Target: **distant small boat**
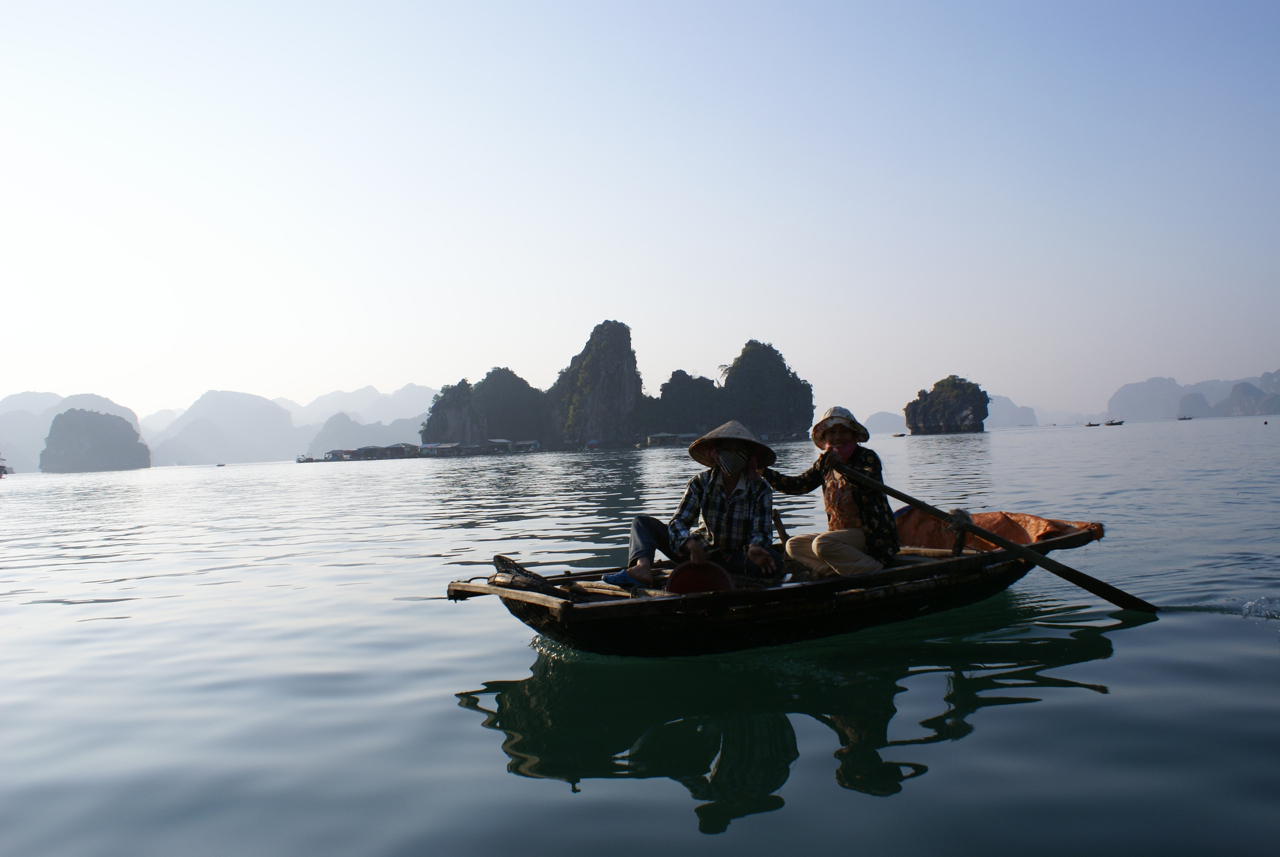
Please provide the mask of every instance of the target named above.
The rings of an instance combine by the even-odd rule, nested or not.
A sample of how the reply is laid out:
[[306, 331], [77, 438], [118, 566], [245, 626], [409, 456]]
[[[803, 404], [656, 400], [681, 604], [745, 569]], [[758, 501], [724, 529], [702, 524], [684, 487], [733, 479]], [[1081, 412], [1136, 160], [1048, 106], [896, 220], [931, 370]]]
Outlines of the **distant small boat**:
[[1108, 420], [1102, 425], [1111, 426], [1120, 426], [1124, 424], [1124, 420]]
[[1098, 427], [1100, 424], [1090, 422], [1086, 422], [1085, 425], [1087, 427]]
[[218, 467], [223, 467], [227, 466], [223, 463], [219, 463], [214, 466]]
[[895, 433], [890, 436], [894, 437], [904, 437], [906, 433]]
[[1190, 420], [1194, 418], [1191, 416], [1178, 416], [1177, 419], [1181, 421], [1186, 420]]

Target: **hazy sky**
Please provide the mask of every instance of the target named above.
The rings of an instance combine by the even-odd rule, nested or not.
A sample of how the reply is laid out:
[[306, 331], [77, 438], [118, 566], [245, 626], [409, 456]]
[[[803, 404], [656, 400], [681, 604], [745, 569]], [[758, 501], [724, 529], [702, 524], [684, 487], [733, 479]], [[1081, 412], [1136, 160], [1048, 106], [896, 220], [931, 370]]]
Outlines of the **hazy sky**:
[[772, 342], [815, 388], [816, 405], [899, 411], [918, 389], [955, 372], [1021, 404], [1097, 412], [1120, 384], [1162, 374], [1186, 383], [1280, 369], [1280, 3], [798, 3], [37, 3], [2, 0], [0, 10], [0, 396], [25, 390], [101, 393], [140, 413], [187, 405], [211, 387], [306, 401], [329, 390], [474, 381], [499, 364], [546, 388], [604, 318], [628, 323], [648, 393], [678, 368], [712, 376], [751, 338]]

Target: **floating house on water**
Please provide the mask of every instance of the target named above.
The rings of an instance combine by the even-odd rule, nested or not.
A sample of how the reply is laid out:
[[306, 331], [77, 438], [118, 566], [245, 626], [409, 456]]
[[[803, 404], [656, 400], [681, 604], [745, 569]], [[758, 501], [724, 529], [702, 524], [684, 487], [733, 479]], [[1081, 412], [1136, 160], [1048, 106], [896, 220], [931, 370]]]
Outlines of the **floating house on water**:
[[440, 443], [422, 444], [420, 448], [422, 455], [430, 457], [451, 457], [463, 454], [461, 443], [452, 442], [454, 443]]
[[384, 447], [368, 446], [352, 450], [335, 449], [325, 453], [321, 459], [313, 459], [305, 455], [299, 455], [297, 459], [299, 463], [321, 460], [326, 461], [361, 461], [432, 457], [450, 457], [480, 455], [498, 455], [541, 450], [541, 443], [536, 440], [513, 441], [501, 438], [487, 439], [477, 444], [445, 443], [429, 443], [425, 444], [399, 443]]

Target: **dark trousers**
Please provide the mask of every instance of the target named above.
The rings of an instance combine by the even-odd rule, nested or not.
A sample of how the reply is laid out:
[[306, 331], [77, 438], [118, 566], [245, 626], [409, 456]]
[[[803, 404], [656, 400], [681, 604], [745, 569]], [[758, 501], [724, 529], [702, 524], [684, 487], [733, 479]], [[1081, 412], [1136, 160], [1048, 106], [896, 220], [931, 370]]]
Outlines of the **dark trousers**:
[[[677, 564], [689, 560], [689, 555], [682, 545], [675, 547], [671, 546], [668, 527], [657, 519], [649, 516], [636, 516], [631, 525], [627, 566], [629, 567], [639, 558], [654, 559], [656, 552], [660, 551], [668, 558]], [[706, 551], [708, 560], [719, 564], [732, 574], [758, 578], [767, 576], [763, 570], [747, 557], [748, 546], [729, 551], [710, 549]], [[783, 566], [783, 558], [770, 547], [764, 546], [773, 559], [776, 569], [781, 570]]]

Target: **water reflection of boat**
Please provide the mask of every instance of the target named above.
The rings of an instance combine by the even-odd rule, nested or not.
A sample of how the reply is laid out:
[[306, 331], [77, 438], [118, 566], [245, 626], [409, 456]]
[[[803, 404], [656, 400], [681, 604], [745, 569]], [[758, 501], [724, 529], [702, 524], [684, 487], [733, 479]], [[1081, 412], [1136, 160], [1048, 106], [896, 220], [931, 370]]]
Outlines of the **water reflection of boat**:
[[[456, 601], [480, 595], [497, 595], [513, 615], [540, 633], [583, 651], [634, 656], [665, 657], [725, 652], [816, 639], [956, 608], [992, 597], [1023, 577], [1032, 566], [1002, 550], [968, 551], [958, 556], [937, 548], [905, 548], [884, 571], [852, 577], [816, 580], [768, 586], [741, 580], [735, 590], [674, 595], [660, 589], [627, 591], [599, 582], [604, 571], [559, 574], [542, 579], [505, 557], [494, 558], [499, 571], [484, 581], [455, 581], [448, 586], [448, 596]], [[1030, 547], [1041, 553], [1082, 546], [1103, 536], [1102, 525], [1018, 517], [1054, 526], [1042, 532]], [[910, 511], [898, 517], [900, 534], [909, 515]], [[661, 587], [663, 565], [655, 565]], [[1004, 513], [987, 513], [1015, 520]]]
[[[911, 759], [910, 746], [958, 740], [975, 729], [969, 718], [983, 707], [1038, 702], [1037, 688], [1074, 688], [1106, 693], [1108, 688], [1044, 674], [1056, 668], [1110, 657], [1113, 648], [1107, 633], [1153, 621], [1155, 617], [1125, 611], [1122, 620], [1100, 625], [1053, 615], [1051, 627], [1036, 624], [1034, 610], [1001, 599], [949, 620], [939, 617], [839, 644], [815, 643], [789, 649], [785, 658], [756, 654], [674, 661], [620, 660], [573, 653], [547, 642], [525, 680], [484, 682], [484, 689], [458, 694], [461, 706], [485, 715], [484, 727], [503, 732], [509, 771], [523, 777], [564, 780], [576, 791], [584, 780], [668, 777], [686, 787], [695, 800], [699, 826], [704, 832], [722, 832], [734, 818], [783, 808], [785, 801], [778, 795], [799, 755], [792, 718], [805, 714], [832, 730], [836, 783], [843, 788], [879, 797], [894, 795], [929, 768]], [[894, 700], [906, 681], [929, 673], [946, 675], [946, 690], [937, 701], [937, 713], [920, 721], [915, 731], [898, 724], [893, 733], [908, 736], [891, 741], [889, 726], [897, 711]]]

